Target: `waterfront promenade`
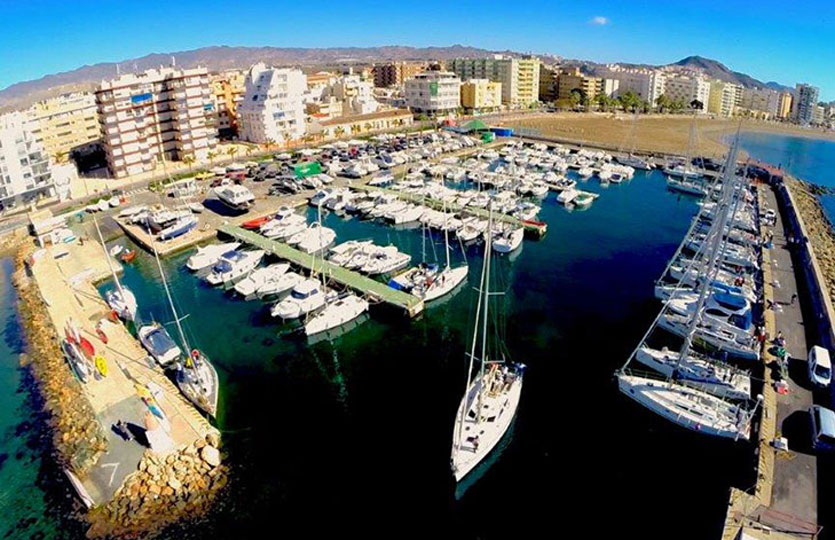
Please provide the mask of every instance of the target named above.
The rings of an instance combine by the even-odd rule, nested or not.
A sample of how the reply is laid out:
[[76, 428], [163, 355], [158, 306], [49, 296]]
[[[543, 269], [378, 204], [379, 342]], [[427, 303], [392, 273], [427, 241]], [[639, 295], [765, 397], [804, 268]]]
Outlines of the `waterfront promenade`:
[[82, 243], [62, 244], [45, 249], [34, 260], [31, 271], [55, 328], [61, 333], [71, 317], [82, 333], [108, 362], [108, 374], [100, 380], [93, 379], [81, 386], [108, 438], [108, 449], [88, 473], [79, 478], [89, 498], [97, 505], [109, 501], [128, 475], [136, 471], [146, 449], [136, 441], [125, 441], [111, 429], [111, 425], [120, 420], [143, 427], [147, 408], [137, 392], [137, 385], [155, 385], [162, 389], [162, 397], [158, 400], [170, 423], [170, 436], [173, 441], [169, 453], [182, 448], [216, 431], [180, 393], [171, 381], [157, 368], [151, 367], [147, 360], [147, 354], [121, 323], [107, 322], [101, 324], [108, 340], [105, 345], [95, 332], [95, 325], [107, 316], [110, 311], [93, 284], [110, 276], [103, 250], [98, 242], [88, 241]]

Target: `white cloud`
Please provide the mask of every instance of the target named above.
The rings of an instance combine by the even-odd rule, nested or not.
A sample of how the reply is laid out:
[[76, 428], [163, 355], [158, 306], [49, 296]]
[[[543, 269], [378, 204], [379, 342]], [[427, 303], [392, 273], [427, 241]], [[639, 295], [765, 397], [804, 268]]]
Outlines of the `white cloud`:
[[611, 22], [610, 21], [607, 17], [601, 16], [594, 16], [589, 22], [591, 24], [600, 26], [607, 25]]

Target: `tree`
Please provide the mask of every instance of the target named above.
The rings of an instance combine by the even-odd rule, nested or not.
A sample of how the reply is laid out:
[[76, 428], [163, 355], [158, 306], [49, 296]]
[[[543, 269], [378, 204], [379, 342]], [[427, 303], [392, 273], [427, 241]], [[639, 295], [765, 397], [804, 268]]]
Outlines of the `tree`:
[[665, 95], [667, 94], [662, 94], [656, 98], [656, 106], [661, 113], [665, 112], [665, 110], [671, 108], [672, 103], [670, 99]]
[[69, 155], [68, 152], [64, 151], [58, 151], [53, 155], [54, 161], [58, 164], [65, 163], [67, 160]]
[[351, 126], [351, 133], [354, 134], [358, 133], [361, 131], [361, 127], [359, 125], [355, 124]]
[[182, 158], [182, 162], [188, 166], [190, 172], [192, 169], [192, 167], [195, 162], [195, 159], [193, 155], [187, 155]]
[[363, 126], [366, 131], [371, 131], [373, 127], [371, 123], [370, 122], [366, 122]]
[[233, 146], [230, 146], [226, 151], [226, 152], [230, 159], [233, 159], [235, 155], [236, 155], [238, 151], [237, 147]]
[[334, 131], [336, 138], [338, 138], [342, 137], [345, 133], [345, 129], [341, 126], [337, 126]]
[[274, 146], [275, 148], [276, 142], [272, 138], [268, 138], [265, 143], [266, 148], [269, 152]]
[[634, 112], [641, 104], [641, 100], [633, 91], [628, 91], [617, 98], [625, 112], [630, 110]]
[[247, 157], [251, 156], [254, 151], [254, 148], [250, 146], [247, 146], [245, 150], [245, 153]]
[[574, 88], [576, 89], [571, 90], [570, 95], [570, 99], [571, 107], [576, 110], [580, 104], [584, 101], [584, 94], [581, 89]]
[[218, 155], [218, 153], [214, 151], [209, 151], [207, 154], [207, 156], [209, 160], [211, 165], [213, 165], [214, 160]]

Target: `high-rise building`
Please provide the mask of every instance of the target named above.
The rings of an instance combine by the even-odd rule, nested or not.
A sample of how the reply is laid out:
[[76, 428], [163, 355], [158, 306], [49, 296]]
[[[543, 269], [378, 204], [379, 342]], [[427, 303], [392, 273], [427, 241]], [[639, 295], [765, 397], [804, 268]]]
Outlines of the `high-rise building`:
[[101, 128], [98, 120], [95, 96], [91, 93], [71, 93], [44, 100], [32, 105], [25, 113], [29, 125], [29, 129], [36, 142], [40, 144], [47, 156], [58, 161], [68, 158], [74, 153], [85, 153], [96, 148], [101, 142]]
[[244, 84], [245, 76], [244, 72], [240, 70], [229, 70], [209, 75], [216, 116], [216, 127], [221, 137], [231, 137], [238, 134], [238, 126], [237, 107], [243, 99], [245, 88]]
[[149, 70], [139, 74], [127, 74], [108, 81], [103, 81], [95, 92], [99, 118], [110, 172], [116, 178], [154, 170], [156, 163], [162, 160], [181, 160], [189, 156], [199, 161], [206, 161], [208, 152], [217, 145], [214, 117], [215, 113], [208, 73], [206, 68], [178, 69], [172, 67]]
[[375, 64], [372, 69], [375, 87], [386, 88], [394, 86], [399, 87], [407, 80], [426, 70], [427, 66], [422, 62], [390, 62], [382, 64]]
[[765, 113], [765, 118], [773, 118], [777, 116], [779, 105], [780, 95], [777, 91], [767, 88], [762, 89], [752, 88], [745, 88], [743, 91], [741, 107], [747, 110]]
[[782, 119], [789, 119], [791, 115], [792, 107], [793, 96], [791, 92], [785, 91], [780, 93], [778, 104], [777, 116]]
[[[704, 77], [696, 76], [668, 75], [665, 80], [664, 95], [673, 102], [677, 102], [681, 104], [686, 108], [692, 108], [694, 104], [699, 103], [696, 109], [705, 112], [708, 110], [711, 85]], [[652, 102], [653, 106], [657, 102]]]
[[347, 115], [355, 114], [360, 115], [370, 114], [378, 110], [379, 104], [374, 97], [372, 84], [363, 80], [357, 75], [345, 75], [332, 79], [324, 89], [321, 98], [322, 102], [332, 98], [341, 103], [342, 114]]
[[423, 113], [431, 115], [442, 115], [454, 112], [460, 105], [460, 89], [461, 81], [455, 73], [442, 71], [426, 71], [405, 82], [405, 91], [407, 106], [415, 113]]
[[558, 99], [562, 101], [570, 100], [572, 93], [580, 93], [582, 97], [586, 98], [590, 101], [603, 93], [603, 79], [584, 75], [579, 67], [575, 67], [561, 70], [558, 75]]
[[488, 58], [461, 58], [452, 60], [449, 64], [449, 69], [463, 80], [470, 79], [488, 79], [502, 84], [502, 100], [506, 105], [525, 106], [539, 101], [540, 75], [540, 60], [535, 57], [513, 58], [501, 55], [495, 55]]
[[795, 90], [793, 102], [792, 117], [795, 122], [802, 125], [807, 125], [812, 122], [815, 111], [818, 102], [819, 88], [803, 83], [798, 83]]
[[616, 64], [608, 66], [599, 73], [600, 76], [618, 81], [618, 88], [617, 95], [620, 96], [630, 92], [654, 106], [658, 98], [664, 93], [666, 78], [665, 73], [659, 70], [647, 69], [639, 69], [625, 68]]
[[245, 96], [238, 109], [241, 124], [240, 135], [242, 139], [253, 142], [282, 144], [302, 137], [305, 132], [304, 104], [303, 99], [307, 87], [305, 75], [299, 70], [293, 69], [267, 67], [264, 63], [257, 63], [250, 68], [245, 78]]
[[559, 69], [555, 66], [550, 66], [542, 64], [540, 68], [540, 76], [539, 99], [544, 102], [555, 102], [559, 97], [559, 85], [558, 87]]
[[55, 186], [48, 156], [29, 129], [29, 125], [25, 113], [15, 112], [0, 116], [0, 211], [36, 200], [42, 196], [50, 196], [55, 194]]
[[491, 81], [487, 79], [472, 79], [461, 83], [461, 106], [467, 109], [475, 111], [482, 111], [495, 110], [501, 107], [502, 103], [501, 83]]

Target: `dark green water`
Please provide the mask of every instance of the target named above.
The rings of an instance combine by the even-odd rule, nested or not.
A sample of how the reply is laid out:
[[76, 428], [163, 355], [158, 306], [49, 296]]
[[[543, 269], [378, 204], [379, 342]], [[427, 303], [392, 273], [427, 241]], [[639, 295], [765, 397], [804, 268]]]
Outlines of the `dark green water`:
[[[529, 364], [525, 387], [510, 444], [498, 460], [459, 502], [454, 501], [448, 467], [453, 418], [465, 385], [465, 356], [475, 295], [469, 286], [441, 306], [430, 307], [423, 317], [411, 322], [384, 308], [373, 308], [370, 320], [342, 337], [310, 346], [271, 321], [265, 304], [241, 301], [203, 284], [182, 267], [189, 252], [163, 261], [179, 308], [188, 314], [188, 332], [216, 363], [223, 388], [218, 422], [234, 473], [232, 488], [224, 506], [208, 523], [189, 529], [194, 537], [261, 537], [261, 531], [287, 532], [360, 531], [370, 535], [411, 536], [420, 532], [494, 538], [518, 536], [533, 530], [568, 531], [599, 537], [628, 535], [649, 538], [706, 538], [720, 532], [729, 485], [750, 486], [750, 447], [698, 436], [671, 426], [620, 396], [612, 379], [658, 310], [651, 286], [679, 243], [697, 207], [692, 200], [667, 192], [662, 175], [638, 173], [630, 183], [601, 189], [593, 179], [583, 188], [604, 193], [586, 212], [568, 212], [549, 194], [540, 217], [550, 226], [542, 241], [526, 241], [518, 256], [500, 260], [497, 273], [507, 288], [502, 313], [507, 323], [507, 346], [514, 360]], [[123, 279], [137, 295], [143, 316], [170, 321], [154, 260], [142, 252]], [[420, 258], [421, 233], [328, 215], [324, 223], [336, 229], [339, 242], [359, 237], [391, 242]], [[480, 273], [480, 246], [467, 250], [471, 287]], [[443, 257], [442, 238], [437, 238], [436, 253]]]

